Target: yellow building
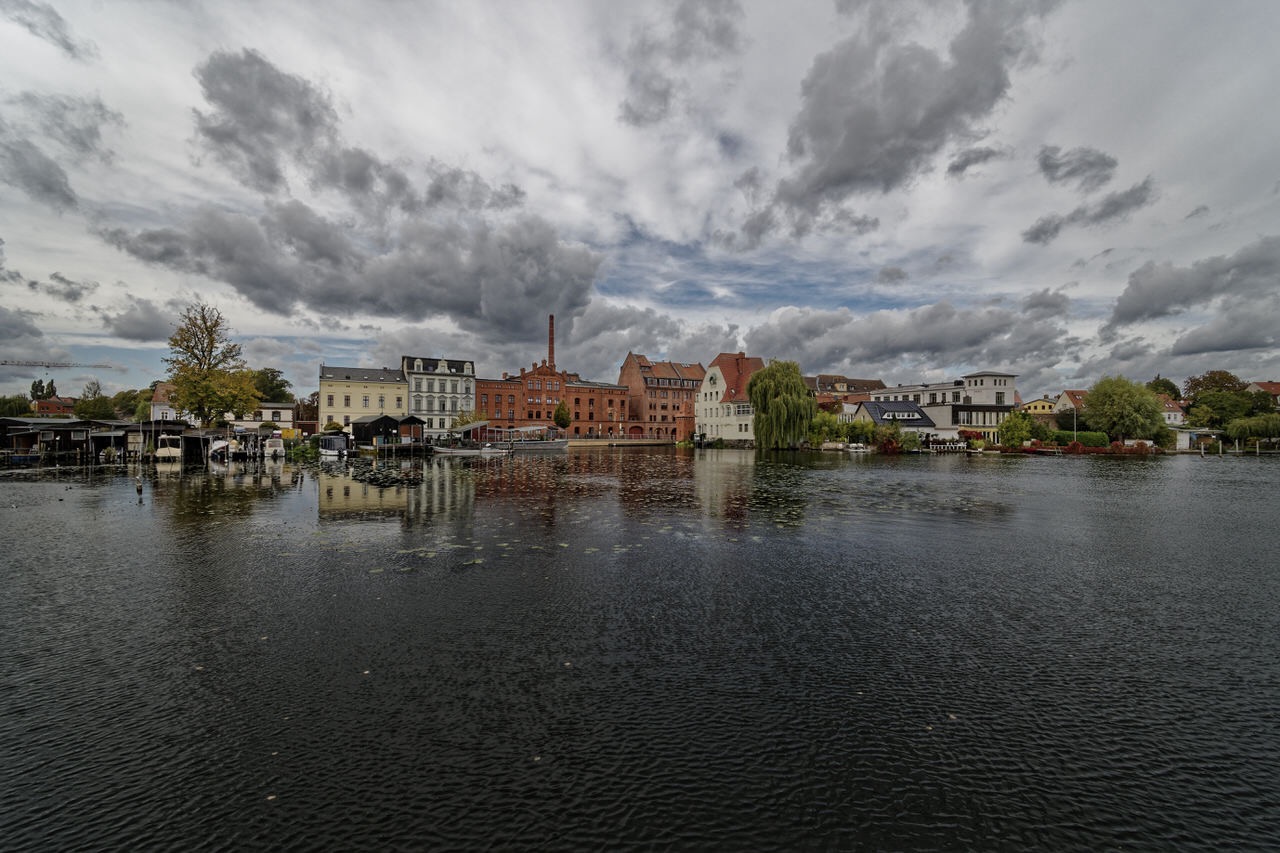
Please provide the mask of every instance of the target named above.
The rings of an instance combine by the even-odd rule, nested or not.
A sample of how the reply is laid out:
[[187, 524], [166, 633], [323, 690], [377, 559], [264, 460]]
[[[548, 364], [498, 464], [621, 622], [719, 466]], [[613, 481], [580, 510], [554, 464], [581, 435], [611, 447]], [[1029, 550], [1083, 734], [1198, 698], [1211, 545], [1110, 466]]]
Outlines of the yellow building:
[[341, 424], [346, 432], [351, 433], [350, 423], [357, 418], [369, 415], [390, 415], [401, 416], [407, 414], [408, 385], [402, 371], [382, 368], [338, 367], [321, 364], [319, 386], [319, 425], [321, 429], [330, 422]]

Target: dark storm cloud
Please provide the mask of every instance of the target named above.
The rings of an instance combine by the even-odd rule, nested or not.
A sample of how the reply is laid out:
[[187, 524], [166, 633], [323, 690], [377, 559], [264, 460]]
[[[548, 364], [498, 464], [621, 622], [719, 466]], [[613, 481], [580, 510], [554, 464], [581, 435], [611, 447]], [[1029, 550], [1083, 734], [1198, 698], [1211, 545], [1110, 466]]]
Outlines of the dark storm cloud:
[[194, 111], [198, 145], [247, 187], [270, 194], [287, 193], [290, 173], [295, 171], [312, 189], [336, 191], [371, 222], [382, 224], [388, 211], [413, 216], [428, 208], [470, 211], [513, 209], [523, 204], [524, 192], [512, 183], [494, 187], [477, 174], [433, 160], [426, 165], [426, 191], [420, 190], [401, 164], [386, 161], [370, 151], [344, 144], [336, 110], [329, 95], [303, 77], [283, 72], [258, 52], [247, 50], [237, 53], [217, 52], [194, 72], [211, 109]]
[[1057, 237], [1063, 228], [1074, 225], [1095, 226], [1122, 219], [1131, 213], [1152, 203], [1155, 199], [1154, 181], [1149, 177], [1142, 182], [1122, 191], [1109, 194], [1093, 205], [1083, 205], [1065, 215], [1051, 214], [1044, 216], [1021, 234], [1025, 242], [1047, 245]]
[[1080, 340], [1067, 335], [1060, 316], [1034, 317], [997, 306], [959, 308], [944, 302], [906, 311], [884, 311], [858, 316], [845, 309], [831, 311], [791, 308], [775, 312], [768, 320], [745, 335], [749, 354], [797, 360], [805, 372], [838, 370], [852, 374], [881, 374], [908, 377], [898, 381], [910, 381], [943, 363], [1025, 372], [1045, 369], [1059, 362]]
[[132, 233], [122, 229], [104, 229], [98, 233], [115, 247], [147, 262], [224, 281], [260, 309], [285, 316], [300, 304], [322, 313], [341, 315], [354, 311], [415, 322], [433, 316], [448, 315], [465, 328], [489, 335], [503, 333], [518, 338], [537, 338], [538, 314], [557, 313], [567, 319], [585, 308], [602, 258], [588, 250], [561, 245], [552, 226], [534, 216], [494, 225], [477, 220], [437, 222], [422, 220], [405, 223], [392, 237], [393, 245], [376, 253], [349, 242], [340, 229], [297, 201], [271, 207], [261, 221], [204, 207], [195, 214], [184, 229], [160, 229]]
[[4, 128], [0, 126], [0, 181], [20, 190], [33, 200], [60, 211], [77, 207], [78, 199], [63, 168], [28, 139], [5, 138]]
[[1207, 323], [1183, 334], [1173, 343], [1170, 351], [1173, 356], [1280, 348], [1280, 301], [1273, 297], [1262, 299], [1252, 299], [1229, 303]]
[[283, 155], [308, 162], [324, 150], [336, 147], [338, 117], [327, 94], [302, 78], [281, 72], [258, 52], [246, 49], [238, 53], [217, 52], [195, 70], [195, 75], [211, 108], [210, 112], [194, 111], [198, 143], [248, 187], [272, 193], [287, 187]]
[[[557, 312], [566, 328], [587, 306], [602, 258], [591, 251], [562, 244], [554, 228], [539, 217], [512, 215], [524, 202], [524, 191], [511, 184], [494, 186], [475, 173], [432, 160], [425, 166], [426, 192], [416, 191], [404, 165], [392, 164], [366, 150], [345, 146], [329, 97], [304, 79], [281, 72], [259, 53], [216, 53], [195, 72], [213, 109], [195, 116], [200, 145], [248, 186], [272, 193], [258, 216], [206, 206], [193, 210], [179, 225], [141, 230], [104, 226], [96, 232], [108, 243], [142, 261], [224, 282], [262, 311], [287, 316], [301, 305], [329, 318], [359, 314], [413, 322], [447, 317], [466, 330], [516, 340], [535, 340], [543, 334], [541, 316]], [[313, 189], [336, 190], [339, 209], [322, 211], [288, 195], [288, 174], [304, 176]], [[348, 208], [364, 216], [345, 217]]]
[[167, 340], [174, 332], [175, 305], [162, 307], [147, 299], [127, 296], [127, 303], [123, 309], [113, 313], [108, 310], [101, 310], [101, 315], [104, 327], [110, 332], [118, 337], [145, 342], [162, 341]]
[[902, 268], [894, 266], [887, 266], [880, 269], [876, 277], [877, 283], [884, 284], [898, 284], [908, 279], [908, 274]]
[[29, 290], [42, 294], [67, 303], [73, 304], [77, 303], [87, 295], [93, 293], [100, 285], [96, 282], [78, 282], [68, 278], [57, 272], [51, 274], [49, 282], [28, 281]]
[[1210, 208], [1206, 205], [1200, 204], [1184, 217], [1184, 219], [1191, 219], [1206, 215], [1210, 212]]
[[660, 123], [669, 116], [684, 89], [682, 74], [686, 66], [719, 59], [739, 52], [743, 45], [739, 28], [744, 16], [738, 0], [680, 0], [674, 7], [669, 21], [657, 28], [645, 28], [635, 33], [625, 51], [625, 58], [628, 65], [626, 96], [620, 105], [619, 119], [636, 127]]
[[974, 147], [959, 152], [950, 163], [947, 168], [947, 175], [954, 177], [960, 177], [971, 167], [985, 163], [993, 159], [1007, 157], [1008, 153], [991, 147]]
[[56, 46], [72, 59], [87, 60], [97, 56], [97, 50], [92, 42], [78, 40], [73, 38], [65, 21], [51, 5], [30, 0], [0, 0], [0, 14], [25, 28], [34, 35]]
[[1118, 163], [1115, 158], [1096, 149], [1085, 147], [1079, 147], [1063, 152], [1060, 146], [1045, 146], [1041, 148], [1037, 158], [1038, 168], [1050, 184], [1074, 183], [1079, 190], [1087, 193], [1099, 189], [1111, 180]]
[[1207, 304], [1220, 297], [1242, 301], [1274, 294], [1280, 281], [1280, 237], [1270, 236], [1244, 247], [1231, 256], [1217, 256], [1200, 260], [1187, 267], [1177, 267], [1168, 263], [1149, 262], [1130, 274], [1126, 288], [1117, 300], [1106, 328], [1112, 330], [1131, 323], [1174, 315], [1196, 306]]
[[859, 7], [866, 19], [857, 33], [815, 59], [801, 86], [802, 105], [790, 128], [787, 155], [793, 171], [778, 182], [770, 208], [752, 213], [743, 229], [743, 243], [752, 248], [770, 231], [789, 223], [794, 237], [808, 232], [803, 223], [855, 195], [887, 193], [910, 183], [916, 176], [931, 168], [935, 157], [946, 145], [979, 137], [978, 122], [988, 117], [1010, 88], [1009, 68], [1032, 50], [1027, 26], [1051, 4], [1007, 3], [968, 3], [966, 24], [941, 54], [917, 43], [904, 43], [892, 15], [875, 6]]

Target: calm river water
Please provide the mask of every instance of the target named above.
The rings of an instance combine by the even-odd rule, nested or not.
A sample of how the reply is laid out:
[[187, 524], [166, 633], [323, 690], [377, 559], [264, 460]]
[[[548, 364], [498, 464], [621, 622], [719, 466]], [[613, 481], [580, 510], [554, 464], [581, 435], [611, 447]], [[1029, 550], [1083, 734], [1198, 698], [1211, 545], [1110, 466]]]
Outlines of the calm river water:
[[755, 457], [743, 452], [629, 448], [499, 460], [420, 460], [421, 484], [380, 490], [341, 472], [283, 465], [259, 474], [152, 472], [139, 499], [131, 475], [78, 472], [0, 477], [0, 843], [5, 850], [1042, 850], [1280, 848], [1280, 460], [1248, 458]]

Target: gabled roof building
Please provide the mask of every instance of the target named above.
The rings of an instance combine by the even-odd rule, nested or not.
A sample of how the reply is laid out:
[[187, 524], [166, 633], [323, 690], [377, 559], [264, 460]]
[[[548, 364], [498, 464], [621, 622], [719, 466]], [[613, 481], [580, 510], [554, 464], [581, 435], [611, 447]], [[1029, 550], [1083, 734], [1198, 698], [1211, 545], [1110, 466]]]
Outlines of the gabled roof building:
[[763, 359], [739, 353], [720, 353], [710, 364], [699, 388], [696, 404], [696, 431], [708, 441], [721, 439], [727, 442], [748, 445], [754, 444], [754, 411], [749, 401], [746, 390], [751, 375], [765, 366]]

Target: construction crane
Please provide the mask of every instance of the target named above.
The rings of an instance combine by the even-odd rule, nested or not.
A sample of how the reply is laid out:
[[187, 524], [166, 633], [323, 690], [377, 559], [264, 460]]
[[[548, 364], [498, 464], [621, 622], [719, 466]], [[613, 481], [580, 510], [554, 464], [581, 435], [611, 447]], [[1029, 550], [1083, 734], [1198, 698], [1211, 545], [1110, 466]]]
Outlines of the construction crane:
[[114, 365], [106, 364], [96, 364], [69, 362], [32, 361], [20, 360], [0, 360], [0, 366], [20, 366], [54, 368], [98, 368], [111, 369]]

